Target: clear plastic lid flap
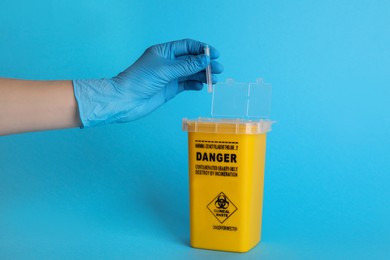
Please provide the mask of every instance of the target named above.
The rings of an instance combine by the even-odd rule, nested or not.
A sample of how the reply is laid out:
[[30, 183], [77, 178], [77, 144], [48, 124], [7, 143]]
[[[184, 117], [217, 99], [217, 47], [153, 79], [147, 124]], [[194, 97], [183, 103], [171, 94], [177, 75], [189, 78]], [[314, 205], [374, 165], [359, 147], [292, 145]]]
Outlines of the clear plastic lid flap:
[[214, 88], [212, 100], [212, 109], [211, 113], [213, 117], [220, 117], [241, 118], [250, 119], [269, 118], [270, 114], [270, 108], [272, 89], [271, 84], [265, 83], [262, 79], [258, 79], [255, 83], [243, 83], [235, 82], [231, 79], [229, 79], [225, 82], [216, 84]]

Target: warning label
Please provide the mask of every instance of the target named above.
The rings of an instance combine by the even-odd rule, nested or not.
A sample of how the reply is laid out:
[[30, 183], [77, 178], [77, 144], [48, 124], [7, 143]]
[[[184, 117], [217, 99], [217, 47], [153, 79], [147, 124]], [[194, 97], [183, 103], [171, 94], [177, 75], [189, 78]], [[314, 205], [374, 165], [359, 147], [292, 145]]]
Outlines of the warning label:
[[213, 141], [199, 140], [195, 140], [195, 151], [196, 149], [195, 158], [196, 162], [195, 167], [195, 174], [200, 175], [212, 176], [227, 177], [238, 177], [238, 160], [237, 151], [239, 146], [238, 142]]
[[238, 176], [237, 171], [238, 167], [221, 166], [209, 165], [208, 165], [199, 164], [195, 165], [195, 174], [200, 175], [218, 176], [229, 177], [236, 177]]
[[237, 211], [237, 208], [229, 198], [222, 192], [216, 196], [207, 206], [209, 210], [221, 224], [225, 222], [233, 213]]

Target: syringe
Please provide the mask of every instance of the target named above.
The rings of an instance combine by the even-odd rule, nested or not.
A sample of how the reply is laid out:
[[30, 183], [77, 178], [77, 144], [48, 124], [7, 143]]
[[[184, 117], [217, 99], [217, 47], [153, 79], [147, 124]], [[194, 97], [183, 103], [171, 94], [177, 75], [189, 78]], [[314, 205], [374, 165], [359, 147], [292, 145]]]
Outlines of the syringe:
[[[209, 93], [213, 92], [212, 76], [211, 73], [211, 64], [209, 64], [206, 68], [206, 80], [208, 87], [208, 91]], [[210, 49], [208, 45], [207, 44], [204, 48], [204, 54], [210, 57]]]

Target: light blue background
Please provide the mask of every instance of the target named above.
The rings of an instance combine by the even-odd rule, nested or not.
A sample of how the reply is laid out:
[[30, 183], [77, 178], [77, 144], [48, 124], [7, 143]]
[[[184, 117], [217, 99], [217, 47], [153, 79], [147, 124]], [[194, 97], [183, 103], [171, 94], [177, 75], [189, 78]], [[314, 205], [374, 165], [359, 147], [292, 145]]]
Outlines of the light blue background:
[[113, 125], [86, 130], [72, 129], [0, 137], [0, 259], [100, 259], [129, 259], [133, 257], [149, 259], [223, 259], [389, 259], [390, 225], [390, 134], [389, 104], [390, 93], [390, 1], [347, 1], [167, 1], [83, 0], [55, 1], [1, 0], [0, 5], [0, 76], [30, 79], [63, 79], [109, 77], [126, 68], [150, 45], [188, 37], [204, 41], [218, 47], [225, 70], [220, 79], [233, 78], [240, 81], [252, 81], [261, 76], [273, 85], [272, 118], [278, 121], [268, 136], [262, 242], [247, 254], [226, 253], [189, 248], [188, 178], [187, 171], [187, 136], [181, 129], [181, 119], [209, 115], [210, 97], [206, 91], [182, 94], [146, 118], [124, 125]]

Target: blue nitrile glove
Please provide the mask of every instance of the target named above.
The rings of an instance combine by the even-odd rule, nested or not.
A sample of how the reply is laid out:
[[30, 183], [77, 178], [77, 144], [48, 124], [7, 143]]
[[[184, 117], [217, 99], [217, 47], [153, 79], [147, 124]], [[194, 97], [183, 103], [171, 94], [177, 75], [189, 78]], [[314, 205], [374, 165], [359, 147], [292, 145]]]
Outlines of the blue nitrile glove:
[[[211, 60], [218, 58], [219, 54], [217, 50], [210, 46], [210, 58], [203, 53], [205, 44], [191, 39], [188, 39], [156, 45], [148, 48], [140, 58], [132, 65], [124, 71], [115, 77], [108, 79], [86, 80], [73, 80], [74, 91], [78, 106], [82, 127], [89, 127], [111, 123], [119, 123], [128, 122], [142, 117], [148, 114], [184, 90], [201, 90], [206, 80], [204, 69], [207, 67]], [[221, 64], [215, 61], [211, 61], [212, 71], [213, 75], [223, 72], [223, 68]], [[217, 83], [215, 75], [213, 77], [213, 83]]]

